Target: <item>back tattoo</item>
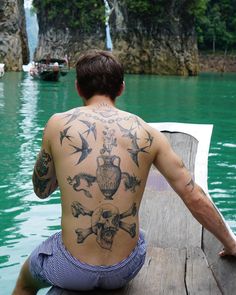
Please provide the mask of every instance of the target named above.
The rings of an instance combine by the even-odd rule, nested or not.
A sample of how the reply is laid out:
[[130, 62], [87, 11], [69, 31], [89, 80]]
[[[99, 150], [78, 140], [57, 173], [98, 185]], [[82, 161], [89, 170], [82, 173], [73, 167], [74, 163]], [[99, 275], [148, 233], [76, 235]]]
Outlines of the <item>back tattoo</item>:
[[[97, 121], [102, 122], [104, 127], [102, 131], [103, 138], [103, 142], [96, 160], [96, 175], [92, 175], [80, 170], [78, 174], [74, 175], [68, 175], [67, 180], [68, 184], [77, 192], [83, 193], [86, 198], [93, 198], [90, 187], [96, 184], [104, 197], [104, 200], [112, 201], [121, 183], [123, 183], [125, 190], [135, 193], [137, 188], [141, 184], [141, 180], [133, 173], [126, 171], [122, 171], [120, 167], [121, 161], [121, 157], [113, 152], [117, 144], [117, 136], [126, 137], [130, 144], [127, 149], [127, 154], [131, 159], [135, 166], [139, 167], [140, 162], [139, 159], [140, 154], [144, 153], [148, 154], [153, 141], [153, 137], [143, 126], [140, 120], [133, 115], [120, 116], [117, 110], [104, 104], [94, 110], [90, 113], [84, 112], [79, 108], [66, 115], [63, 119], [66, 119], [65, 128], [61, 130], [59, 135], [60, 145], [68, 144], [71, 148], [71, 154], [78, 154], [78, 158], [75, 164], [79, 166], [81, 162], [85, 161], [93, 152], [93, 146], [97, 140]], [[91, 216], [91, 227], [87, 229], [76, 228], [77, 242], [82, 244], [89, 235], [94, 234], [97, 236], [96, 241], [104, 249], [111, 249], [114, 237], [120, 228], [129, 233], [130, 237], [134, 238], [136, 234], [136, 224], [127, 224], [121, 220], [128, 216], [135, 216], [137, 211], [135, 202], [129, 210], [121, 214], [118, 208], [109, 203], [105, 203], [101, 205], [93, 211], [86, 208], [79, 202], [73, 202], [71, 206], [73, 216], [79, 218], [80, 215], [86, 215]], [[73, 143], [74, 135], [70, 134], [72, 121], [79, 120], [85, 128], [77, 134], [81, 140], [81, 144], [77, 145]], [[146, 133], [145, 142], [143, 146], [139, 144], [141, 131]], [[130, 128], [124, 127], [123, 122], [130, 122]]]

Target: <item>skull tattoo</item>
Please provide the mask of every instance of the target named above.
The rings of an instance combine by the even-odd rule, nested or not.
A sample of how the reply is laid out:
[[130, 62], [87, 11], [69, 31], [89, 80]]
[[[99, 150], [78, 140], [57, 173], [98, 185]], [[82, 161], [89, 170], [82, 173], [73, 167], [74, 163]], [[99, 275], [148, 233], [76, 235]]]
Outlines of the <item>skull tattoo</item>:
[[119, 210], [114, 206], [110, 204], [106, 204], [104, 205], [99, 207], [93, 212], [92, 219], [92, 231], [97, 235], [97, 239], [96, 239], [99, 245], [103, 248], [107, 249], [111, 249], [113, 239], [116, 233], [119, 229], [120, 217]]
[[122, 219], [131, 216], [135, 216], [137, 212], [136, 203], [135, 203], [124, 213], [120, 214], [118, 208], [110, 204], [104, 204], [100, 206], [93, 211], [86, 209], [83, 205], [76, 201], [72, 203], [72, 213], [74, 217], [79, 218], [80, 215], [87, 216], [85, 215], [91, 216], [91, 227], [87, 229], [81, 229], [79, 228], [75, 230], [77, 237], [77, 243], [82, 243], [90, 234], [94, 234], [97, 236], [96, 240], [99, 245], [103, 248], [109, 250], [111, 249], [115, 235], [120, 228], [129, 233], [132, 238], [134, 238], [136, 234], [136, 223], [129, 224], [122, 221]]

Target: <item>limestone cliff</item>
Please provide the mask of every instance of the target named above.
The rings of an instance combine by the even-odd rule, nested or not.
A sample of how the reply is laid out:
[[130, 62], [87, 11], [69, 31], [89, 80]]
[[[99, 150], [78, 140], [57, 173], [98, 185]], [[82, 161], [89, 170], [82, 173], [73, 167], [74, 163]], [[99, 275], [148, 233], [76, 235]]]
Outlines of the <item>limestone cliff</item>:
[[[113, 53], [118, 56], [124, 65], [127, 73], [169, 74], [180, 75], [196, 75], [198, 72], [198, 56], [197, 43], [194, 31], [194, 17], [191, 13], [190, 9], [194, 10], [193, 6], [196, 0], [136, 0], [107, 0], [111, 9], [109, 19], [110, 26], [113, 44]], [[82, 51], [91, 48], [105, 48], [105, 24], [104, 19], [105, 9], [104, 0], [97, 1], [93, 0], [88, 1], [84, 0], [79, 1], [73, 0], [69, 1], [57, 0], [56, 2], [52, 0], [34, 0], [34, 5], [37, 11], [39, 27], [39, 41], [35, 56], [36, 60], [48, 56], [62, 58], [66, 54], [70, 56], [72, 66], [81, 52]]]
[[93, 48], [98, 48], [105, 49], [104, 11], [105, 11], [103, 0], [97, 1], [63, 1], [56, 6], [55, 1], [50, 4], [50, 1], [34, 0], [33, 2], [35, 9], [36, 7], [39, 29], [38, 45], [35, 54], [35, 59], [39, 59], [47, 57], [49, 55], [54, 58], [62, 58], [66, 55], [69, 57], [70, 63], [73, 67], [78, 57], [78, 56], [82, 51]]
[[25, 21], [24, 4], [24, 0], [1, 0], [0, 3], [0, 62], [5, 64], [5, 69], [11, 71], [18, 71], [22, 69], [22, 65], [29, 63], [29, 54], [27, 37]]
[[[168, 0], [145, 1], [113, 0], [107, 0], [111, 8], [110, 19], [110, 27], [114, 53], [119, 56], [125, 67], [127, 73], [169, 74], [178, 75], [196, 75], [198, 72], [198, 56], [197, 43], [194, 31], [194, 18], [191, 14], [188, 9], [187, 1]], [[193, 1], [188, 1], [191, 5]]]

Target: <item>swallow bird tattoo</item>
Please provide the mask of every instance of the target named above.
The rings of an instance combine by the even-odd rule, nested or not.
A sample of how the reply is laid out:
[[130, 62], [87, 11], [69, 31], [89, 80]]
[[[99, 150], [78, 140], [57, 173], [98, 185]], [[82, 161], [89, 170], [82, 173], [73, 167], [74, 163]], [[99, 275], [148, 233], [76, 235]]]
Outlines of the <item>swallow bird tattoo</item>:
[[138, 146], [137, 141], [138, 140], [132, 140], [132, 147], [131, 149], [127, 149], [128, 153], [129, 152], [132, 159], [139, 168], [138, 158], [138, 154], [141, 152], [148, 153], [145, 149], [149, 147], [150, 146], [140, 147]]
[[92, 150], [89, 146], [87, 141], [85, 139], [82, 134], [79, 133], [82, 143], [82, 147], [77, 147], [73, 145], [69, 145], [71, 146], [76, 150], [71, 154], [74, 154], [80, 152], [81, 152], [81, 155], [77, 163], [75, 164], [77, 165], [83, 161], [91, 152]]
[[151, 135], [146, 129], [147, 136], [149, 137], [145, 138], [147, 145], [149, 142], [149, 148], [151, 146], [154, 138], [155, 137], [151, 136]]
[[134, 134], [133, 136], [132, 132], [134, 129], [133, 127], [132, 129], [132, 125], [129, 129], [126, 129], [123, 127], [118, 123], [117, 124], [120, 129], [120, 131], [124, 134], [121, 136], [125, 137], [129, 137], [128, 138], [132, 139], [134, 138]]
[[87, 121], [83, 120], [80, 120], [81, 122], [85, 124], [88, 128], [84, 133], [83, 131], [83, 135], [85, 133], [87, 133], [87, 137], [90, 133], [91, 132], [92, 132], [94, 136], [95, 139], [95, 141], [97, 136], [96, 123], [91, 123]]
[[65, 138], [69, 140], [70, 142], [72, 137], [73, 139], [73, 137], [67, 134], [69, 129], [72, 127], [70, 126], [68, 127], [62, 131], [60, 131], [60, 140], [61, 146], [64, 138]]
[[68, 114], [64, 117], [67, 118], [69, 117], [69, 120], [64, 124], [66, 125], [77, 119], [82, 113], [79, 109], [76, 108], [73, 112], [73, 113]]
[[140, 122], [136, 116], [135, 119], [134, 119], [138, 129], [141, 127], [142, 127], [142, 126]]

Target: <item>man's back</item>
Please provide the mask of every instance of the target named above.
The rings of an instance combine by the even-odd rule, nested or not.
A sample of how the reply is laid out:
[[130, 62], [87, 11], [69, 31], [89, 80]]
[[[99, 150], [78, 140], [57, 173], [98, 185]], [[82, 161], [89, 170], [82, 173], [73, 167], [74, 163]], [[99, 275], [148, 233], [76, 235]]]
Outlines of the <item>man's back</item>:
[[152, 129], [138, 117], [105, 104], [101, 104], [73, 109], [65, 113], [55, 115], [49, 122], [48, 126], [50, 135], [50, 146], [58, 182], [61, 193], [62, 209], [62, 231], [63, 241], [66, 247], [73, 256], [87, 263], [97, 265], [110, 265], [125, 259], [132, 251], [136, 245], [139, 235], [139, 229], [138, 212], [148, 173], [154, 158], [153, 140]]
[[219, 255], [236, 255], [236, 238], [228, 229], [212, 203], [201, 188], [195, 183], [183, 162], [174, 152], [165, 137], [134, 115], [120, 111], [114, 107], [116, 98], [124, 91], [124, 70], [118, 60], [109, 52], [93, 50], [82, 55], [76, 65], [76, 88], [86, 107], [78, 108], [52, 117], [44, 131], [42, 146], [35, 164], [33, 175], [34, 191], [39, 198], [46, 198], [59, 186], [61, 192], [62, 210], [62, 231], [54, 234], [36, 248], [23, 265], [13, 294], [34, 294], [46, 284], [58, 286], [62, 288], [77, 290], [89, 290], [97, 288], [112, 289], [120, 288], [129, 282], [140, 270], [144, 263], [146, 252], [145, 238], [139, 234], [138, 212], [149, 170], [152, 162], [164, 176], [172, 187], [176, 191], [199, 222], [209, 230], [224, 244], [225, 248]]

